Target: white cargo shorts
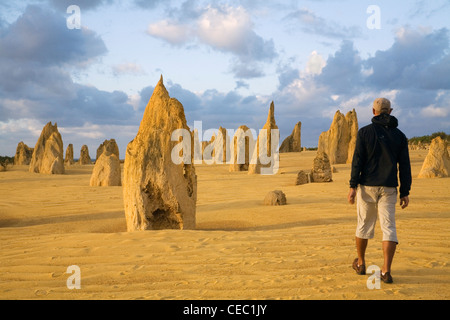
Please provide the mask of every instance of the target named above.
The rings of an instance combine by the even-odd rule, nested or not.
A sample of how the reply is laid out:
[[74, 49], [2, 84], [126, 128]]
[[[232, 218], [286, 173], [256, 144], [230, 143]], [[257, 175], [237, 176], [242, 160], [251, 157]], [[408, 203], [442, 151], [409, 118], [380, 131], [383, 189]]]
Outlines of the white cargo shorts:
[[395, 219], [395, 207], [397, 200], [397, 188], [393, 187], [373, 186], [369, 186], [359, 185], [357, 191], [357, 222], [356, 237], [363, 239], [372, 239], [374, 236], [374, 232], [378, 215], [383, 236], [383, 241], [390, 241], [398, 243]]

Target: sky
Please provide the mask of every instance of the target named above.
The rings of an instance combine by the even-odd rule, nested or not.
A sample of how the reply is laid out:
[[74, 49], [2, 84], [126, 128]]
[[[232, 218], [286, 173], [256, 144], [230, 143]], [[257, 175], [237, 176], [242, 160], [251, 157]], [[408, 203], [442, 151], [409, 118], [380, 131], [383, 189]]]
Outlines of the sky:
[[[301, 137], [303, 147], [316, 147], [320, 133], [329, 129], [333, 116], [338, 110], [344, 114], [355, 108], [360, 128], [370, 123], [372, 101], [379, 97], [390, 99], [401, 129], [408, 138], [430, 134], [439, 131], [450, 133], [450, 6], [449, 0], [369, 1], [362, 0], [242, 1], [108, 0], [2, 0], [0, 4], [0, 155], [14, 156], [18, 142], [22, 141], [33, 148], [46, 122], [57, 123], [65, 147], [72, 142], [76, 159], [83, 144], [89, 147], [91, 158], [95, 158], [96, 149], [104, 140], [113, 138], [117, 141], [122, 159], [128, 143], [135, 137], [146, 106], [157, 83], [162, 75], [169, 94], [183, 104], [188, 124], [192, 130], [196, 121], [201, 121], [203, 131], [221, 127], [235, 130], [242, 124], [259, 131], [265, 123], [270, 104], [274, 101], [276, 122], [280, 130], [280, 142], [290, 134], [298, 120], [302, 123]], [[205, 133], [202, 139], [209, 140]]]

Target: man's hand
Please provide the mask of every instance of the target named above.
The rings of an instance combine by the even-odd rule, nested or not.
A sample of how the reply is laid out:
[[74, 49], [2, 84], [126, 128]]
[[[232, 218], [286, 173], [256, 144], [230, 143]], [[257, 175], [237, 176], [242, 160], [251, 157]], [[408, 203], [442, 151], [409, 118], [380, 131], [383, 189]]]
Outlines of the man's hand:
[[348, 201], [350, 204], [354, 204], [355, 202], [356, 192], [356, 188], [350, 188], [348, 195]]
[[406, 209], [404, 208], [408, 207], [409, 203], [409, 197], [407, 196], [400, 198], [400, 205], [402, 209]]

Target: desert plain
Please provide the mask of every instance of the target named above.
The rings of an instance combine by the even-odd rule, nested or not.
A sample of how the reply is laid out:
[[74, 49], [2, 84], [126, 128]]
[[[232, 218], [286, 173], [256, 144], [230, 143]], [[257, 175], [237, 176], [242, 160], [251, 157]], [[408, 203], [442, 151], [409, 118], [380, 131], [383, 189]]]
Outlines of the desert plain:
[[[280, 171], [274, 175], [249, 175], [245, 172], [229, 172], [229, 165], [196, 165], [197, 187], [196, 229], [192, 230], [155, 230], [126, 232], [122, 187], [90, 187], [89, 182], [94, 165], [75, 165], [67, 167], [64, 175], [51, 175], [30, 173], [27, 166], [15, 166], [0, 174], [0, 299], [190, 299], [204, 300], [213, 299], [351, 300], [356, 299], [446, 300], [450, 298], [449, 234], [450, 226], [450, 178], [421, 179], [417, 177], [428, 150], [410, 150], [413, 180], [409, 207], [403, 210], [397, 205], [397, 224], [399, 243], [392, 268], [393, 284], [380, 283], [380, 288], [369, 289], [367, 283], [370, 275], [358, 276], [350, 265], [356, 256], [354, 240], [356, 221], [356, 207], [347, 203], [350, 164], [336, 164], [332, 182], [294, 185], [298, 170], [310, 170], [317, 151], [280, 153]], [[374, 240], [370, 240], [366, 256], [366, 265], [382, 266], [381, 232], [377, 224]], [[271, 190], [281, 190], [286, 194], [287, 206], [263, 206], [263, 198]], [[80, 268], [80, 289], [69, 289], [67, 268], [73, 264]]]

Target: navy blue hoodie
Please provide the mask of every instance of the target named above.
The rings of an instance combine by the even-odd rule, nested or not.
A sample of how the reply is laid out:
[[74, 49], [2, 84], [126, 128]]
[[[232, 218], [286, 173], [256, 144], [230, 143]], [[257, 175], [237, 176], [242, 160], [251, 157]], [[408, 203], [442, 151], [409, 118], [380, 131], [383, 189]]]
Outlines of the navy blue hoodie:
[[397, 128], [398, 124], [398, 120], [394, 117], [387, 114], [382, 114], [372, 118], [372, 124], [365, 126], [358, 131], [355, 150], [353, 157], [350, 184], [350, 188], [356, 188], [358, 184], [369, 186], [373, 186], [398, 187], [398, 174], [400, 179], [400, 198], [408, 196], [412, 184], [411, 169], [408, 148], [408, 141], [405, 135]]

